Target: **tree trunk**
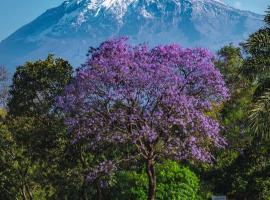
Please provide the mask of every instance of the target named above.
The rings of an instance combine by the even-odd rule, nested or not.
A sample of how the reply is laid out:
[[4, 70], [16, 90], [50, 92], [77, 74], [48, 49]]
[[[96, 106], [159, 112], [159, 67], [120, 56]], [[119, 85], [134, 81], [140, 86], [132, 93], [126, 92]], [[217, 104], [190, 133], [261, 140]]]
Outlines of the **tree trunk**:
[[27, 200], [27, 197], [24, 186], [22, 184], [21, 188], [21, 192], [22, 198], [23, 200]]
[[32, 193], [29, 188], [27, 184], [26, 185], [26, 191], [29, 197], [29, 200], [33, 200], [33, 196]]
[[147, 160], [146, 165], [146, 170], [148, 177], [148, 200], [155, 200], [156, 186], [156, 176], [154, 166], [154, 162], [151, 158], [150, 160]]

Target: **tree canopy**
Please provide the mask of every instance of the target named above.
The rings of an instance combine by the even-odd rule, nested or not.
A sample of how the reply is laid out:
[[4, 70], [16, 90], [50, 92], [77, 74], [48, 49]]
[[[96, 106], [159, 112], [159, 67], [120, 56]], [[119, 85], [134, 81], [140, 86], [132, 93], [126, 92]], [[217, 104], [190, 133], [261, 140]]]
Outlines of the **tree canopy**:
[[154, 165], [157, 160], [164, 157], [180, 160], [192, 158], [203, 161], [210, 161], [212, 157], [209, 151], [209, 144], [218, 147], [223, 147], [226, 143], [219, 133], [220, 129], [218, 122], [205, 113], [211, 110], [213, 104], [218, 105], [225, 101], [230, 96], [221, 75], [212, 62], [213, 56], [210, 52], [204, 49], [184, 49], [176, 45], [159, 46], [150, 50], [146, 45], [129, 46], [124, 38], [104, 42], [97, 48], [92, 49], [89, 59], [84, 66], [79, 69], [73, 81], [65, 88], [65, 94], [58, 99], [58, 103], [63, 109], [66, 114], [66, 123], [74, 136], [74, 141], [87, 140], [89, 144], [89, 149], [93, 151], [104, 151], [109, 147], [115, 149], [124, 145], [131, 146], [126, 151], [122, 151], [120, 158], [115, 159], [111, 156], [101, 161], [88, 177], [89, 182], [95, 180], [103, 173], [115, 170], [122, 161], [141, 159], [145, 160], [149, 183], [149, 189], [148, 200], [154, 199], [156, 188], [156, 181]]

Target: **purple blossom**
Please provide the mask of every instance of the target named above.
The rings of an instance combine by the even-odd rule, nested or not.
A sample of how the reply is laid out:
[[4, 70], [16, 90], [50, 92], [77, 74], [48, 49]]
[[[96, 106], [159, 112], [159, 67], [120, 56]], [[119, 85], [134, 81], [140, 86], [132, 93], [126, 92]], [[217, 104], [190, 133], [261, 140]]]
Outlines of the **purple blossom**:
[[[218, 147], [223, 147], [226, 143], [223, 137], [219, 134], [220, 127], [218, 122], [206, 115], [206, 112], [211, 111], [213, 105], [218, 105], [229, 99], [229, 94], [221, 75], [212, 62], [214, 56], [208, 50], [199, 48], [195, 49], [184, 49], [177, 45], [168, 45], [160, 46], [150, 49], [145, 45], [129, 46], [125, 38], [104, 41], [98, 48], [93, 49], [87, 61], [78, 71], [73, 81], [66, 89], [64, 95], [58, 98], [59, 105], [64, 109], [67, 124], [74, 134], [79, 136], [77, 140], [89, 139], [92, 149], [101, 148], [106, 144], [113, 144], [115, 149], [118, 144], [130, 144], [136, 149], [137, 155], [147, 159], [166, 156], [177, 159], [195, 159], [203, 161], [210, 161], [212, 157], [208, 147], [212, 145]], [[106, 167], [111, 168], [109, 163], [101, 163], [96, 170], [89, 174], [88, 180], [91, 180], [103, 171], [108, 172]]]
[[[86, 178], [87, 181], [89, 182], [93, 182], [98, 179], [101, 179], [102, 177], [111, 175], [116, 169], [116, 165], [111, 161], [104, 161], [100, 163], [98, 164], [100, 165], [95, 166], [88, 174]], [[103, 179], [103, 183], [104, 185], [104, 181]]]

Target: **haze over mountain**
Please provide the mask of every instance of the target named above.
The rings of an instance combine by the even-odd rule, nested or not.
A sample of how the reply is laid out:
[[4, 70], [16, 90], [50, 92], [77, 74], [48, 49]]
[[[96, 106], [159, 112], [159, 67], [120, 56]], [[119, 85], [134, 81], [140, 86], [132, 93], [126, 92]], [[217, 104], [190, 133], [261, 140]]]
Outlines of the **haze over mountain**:
[[87, 51], [90, 46], [95, 46], [106, 39], [121, 36], [128, 36], [131, 42], [136, 43], [146, 42], [152, 45], [168, 43], [178, 43], [185, 47], [205, 47], [215, 50], [226, 44], [232, 42], [236, 44], [263, 25], [263, 16], [247, 11], [242, 11], [231, 7], [217, 0], [67, 0], [58, 7], [50, 9], [33, 21], [18, 30], [0, 43], [0, 63], [5, 65], [12, 69], [26, 61], [45, 57], [50, 53], [60, 56], [70, 61], [75, 67], [84, 62]]

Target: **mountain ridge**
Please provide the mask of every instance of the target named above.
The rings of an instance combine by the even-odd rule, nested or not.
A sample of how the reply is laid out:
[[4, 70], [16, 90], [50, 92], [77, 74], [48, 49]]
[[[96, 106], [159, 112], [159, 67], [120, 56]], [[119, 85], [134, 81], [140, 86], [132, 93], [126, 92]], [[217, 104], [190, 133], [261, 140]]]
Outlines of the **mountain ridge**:
[[263, 25], [262, 20], [263, 16], [247, 11], [242, 11], [231, 7], [217, 0], [69, 0], [64, 2], [59, 6], [48, 10], [33, 21], [22, 27], [5, 39], [1, 41], [0, 46], [0, 64], [4, 64], [11, 68], [28, 60], [34, 60], [39, 58], [43, 58], [49, 53], [53, 53], [64, 58], [69, 60], [73, 65], [77, 66], [84, 61], [89, 46], [94, 46], [108, 38], [122, 36], [128, 36], [132, 43], [138, 43], [147, 42], [151, 45], [166, 43], [179, 43], [183, 46], [200, 47], [205, 47], [215, 50], [230, 42], [237, 43], [241, 41], [258, 28]]

